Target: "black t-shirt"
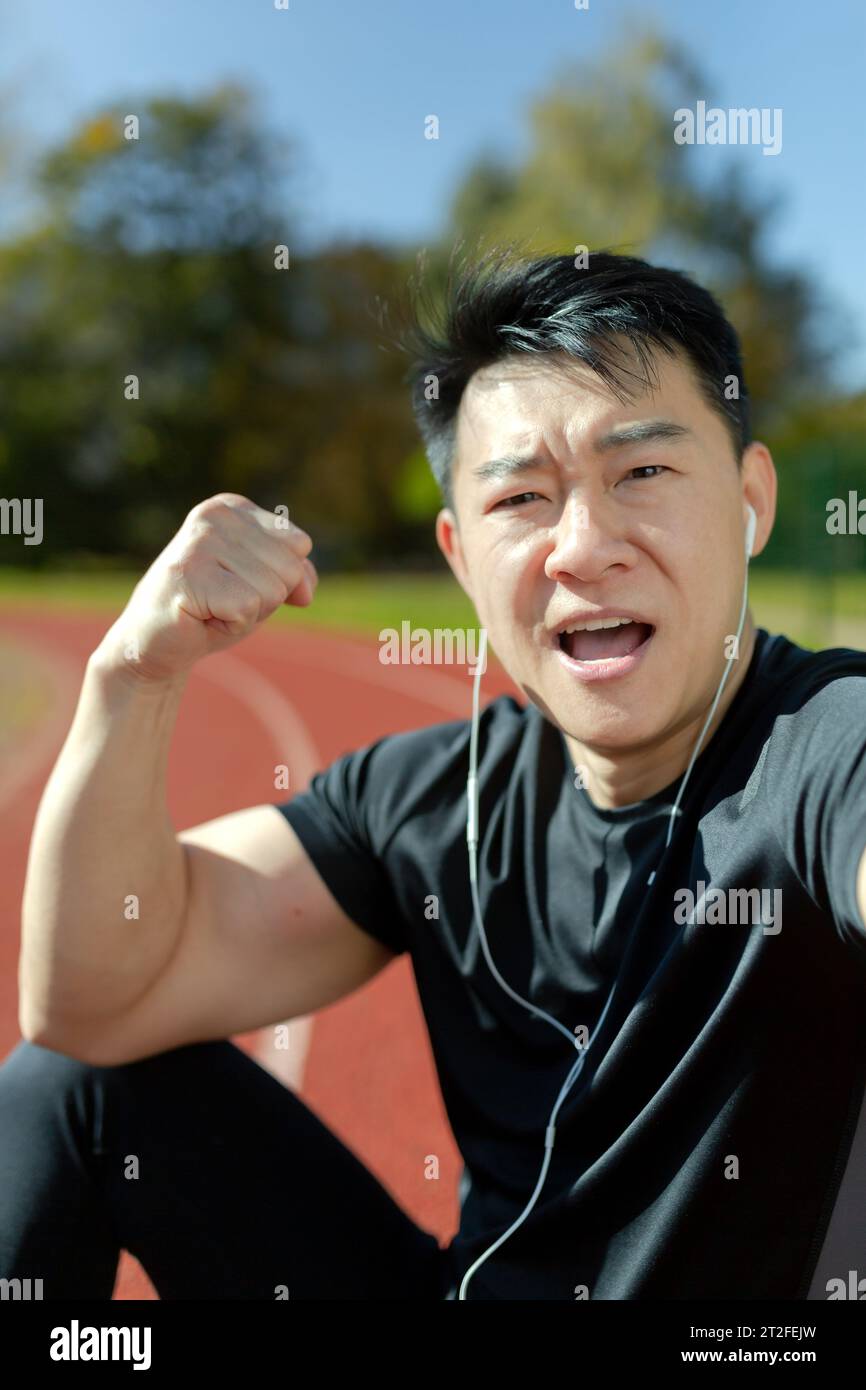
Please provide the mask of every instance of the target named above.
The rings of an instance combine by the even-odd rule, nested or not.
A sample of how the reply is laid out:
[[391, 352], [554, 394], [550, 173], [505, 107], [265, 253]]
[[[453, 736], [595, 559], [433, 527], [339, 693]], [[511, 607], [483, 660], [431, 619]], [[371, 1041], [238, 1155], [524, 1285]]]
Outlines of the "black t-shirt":
[[[670, 810], [682, 780], [631, 806], [600, 810], [576, 778], [563, 733], [535, 708], [503, 695], [483, 708], [479, 731], [479, 897], [492, 959], [512, 989], [572, 1029], [592, 1030], [616, 978], [614, 1002], [559, 1115], [552, 1159], [540, 1197], [524, 1223], [471, 1277], [471, 1299], [827, 1298], [851, 1269], [866, 1272], [866, 929], [856, 902], [856, 872], [866, 841], [866, 654], [843, 648], [814, 653], [758, 628], [753, 660], [716, 733], [697, 759], [664, 857]], [[538, 1179], [548, 1115], [577, 1053], [565, 1037], [506, 995], [487, 967], [473, 921], [465, 828], [469, 719], [384, 737], [331, 763], [303, 792], [281, 807], [335, 898], [357, 925], [412, 960], [445, 1103], [470, 1184], [452, 1250], [461, 1273], [523, 1212]]]

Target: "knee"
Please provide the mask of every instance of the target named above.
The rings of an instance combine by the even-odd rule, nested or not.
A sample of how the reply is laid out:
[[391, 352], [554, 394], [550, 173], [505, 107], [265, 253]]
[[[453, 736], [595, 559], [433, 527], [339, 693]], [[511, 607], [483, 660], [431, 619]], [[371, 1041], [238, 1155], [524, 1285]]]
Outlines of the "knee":
[[63, 1053], [21, 1038], [0, 1064], [0, 1075], [14, 1074], [34, 1078], [49, 1074], [54, 1075], [79, 1075], [95, 1069], [89, 1064]]
[[75, 1090], [99, 1068], [22, 1038], [0, 1064], [0, 1099], [13, 1096], [23, 1101], [42, 1091]]
[[29, 1153], [34, 1163], [39, 1153], [65, 1151], [68, 1146], [77, 1147], [80, 1134], [90, 1132], [103, 1107], [98, 1098], [100, 1075], [98, 1069], [89, 1064], [22, 1039], [0, 1064], [0, 1170], [9, 1162], [10, 1151], [19, 1155]]
[[0, 1064], [0, 1112], [5, 1122], [15, 1122], [24, 1114], [33, 1115], [47, 1111], [55, 1116], [73, 1111], [80, 1114], [99, 1113], [104, 1105], [93, 1101], [96, 1096], [114, 1101], [127, 1097], [135, 1104], [156, 1095], [163, 1103], [169, 1094], [186, 1096], [225, 1075], [236, 1054], [243, 1056], [230, 1041], [192, 1044], [135, 1061], [111, 1066], [99, 1066], [22, 1039]]

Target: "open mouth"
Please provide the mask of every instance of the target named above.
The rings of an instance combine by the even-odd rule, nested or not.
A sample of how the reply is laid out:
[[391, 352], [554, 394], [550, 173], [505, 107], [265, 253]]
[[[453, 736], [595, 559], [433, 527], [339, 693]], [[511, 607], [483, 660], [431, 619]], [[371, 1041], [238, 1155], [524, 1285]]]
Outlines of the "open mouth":
[[635, 621], [630, 621], [613, 627], [558, 633], [559, 648], [571, 659], [580, 662], [597, 662], [621, 659], [630, 656], [649, 641], [656, 630], [652, 625]]

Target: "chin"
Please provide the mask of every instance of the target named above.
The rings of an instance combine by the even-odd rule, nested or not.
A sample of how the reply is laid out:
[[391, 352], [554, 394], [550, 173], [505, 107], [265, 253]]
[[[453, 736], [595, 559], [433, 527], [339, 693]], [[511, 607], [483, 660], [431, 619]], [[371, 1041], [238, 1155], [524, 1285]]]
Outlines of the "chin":
[[518, 680], [512, 677], [526, 696], [545, 717], [565, 734], [586, 745], [601, 750], [625, 749], [635, 744], [651, 740], [660, 729], [659, 710], [648, 705], [647, 698], [613, 700], [611, 691], [576, 695], [573, 691], [563, 691], [561, 687], [551, 690], [537, 680]]

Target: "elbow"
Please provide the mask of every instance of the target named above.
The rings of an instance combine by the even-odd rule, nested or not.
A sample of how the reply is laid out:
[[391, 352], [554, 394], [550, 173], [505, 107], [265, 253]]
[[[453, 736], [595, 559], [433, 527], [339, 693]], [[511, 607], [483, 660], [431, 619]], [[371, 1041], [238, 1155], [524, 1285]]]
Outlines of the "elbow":
[[19, 1030], [23, 1041], [66, 1056], [83, 1063], [91, 1065], [99, 1064], [87, 1047], [83, 1046], [80, 1038], [74, 1038], [66, 1031], [61, 1030], [53, 1024], [40, 1011], [33, 1009], [23, 999], [19, 1005], [18, 1020]]
[[39, 1011], [35, 1009], [22, 992], [19, 996], [18, 1017], [18, 1026], [23, 1041], [43, 1046], [47, 1045], [44, 1040], [47, 1034], [46, 1021]]

